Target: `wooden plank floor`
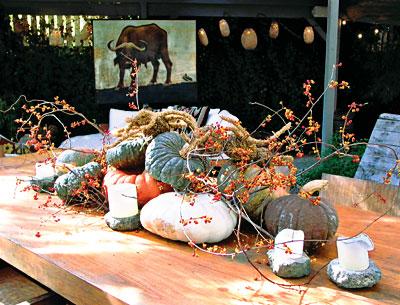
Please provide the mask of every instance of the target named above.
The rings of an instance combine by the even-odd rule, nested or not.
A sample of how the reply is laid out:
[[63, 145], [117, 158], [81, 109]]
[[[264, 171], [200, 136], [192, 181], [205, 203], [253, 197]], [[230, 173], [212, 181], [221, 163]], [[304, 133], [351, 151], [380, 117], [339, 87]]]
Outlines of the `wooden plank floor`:
[[[34, 201], [31, 193], [15, 191], [15, 175], [31, 174], [34, 167], [32, 162], [37, 156], [25, 156], [17, 158], [0, 158], [0, 258], [6, 261], [75, 304], [183, 304], [330, 304], [400, 304], [400, 246], [397, 238], [400, 227], [400, 218], [385, 216], [367, 230], [375, 243], [376, 248], [371, 255], [383, 272], [383, 280], [372, 289], [350, 291], [339, 289], [327, 278], [325, 270], [318, 274], [304, 294], [284, 289], [259, 279], [256, 272], [241, 258], [233, 260], [204, 254], [194, 258], [190, 248], [185, 244], [166, 240], [144, 231], [125, 233], [114, 232], [105, 225], [103, 217], [70, 211], [58, 213], [56, 217], [51, 216], [57, 209], [50, 208], [42, 209], [38, 207], [43, 200]], [[341, 235], [351, 235], [357, 233], [379, 214], [348, 207], [338, 207]], [[332, 242], [317, 254], [312, 264], [313, 273], [336, 255], [336, 248]], [[275, 280], [285, 283], [300, 283], [305, 280], [285, 280], [275, 277], [267, 266], [259, 265], [262, 271]], [[40, 237], [34, 236], [40, 231]]]

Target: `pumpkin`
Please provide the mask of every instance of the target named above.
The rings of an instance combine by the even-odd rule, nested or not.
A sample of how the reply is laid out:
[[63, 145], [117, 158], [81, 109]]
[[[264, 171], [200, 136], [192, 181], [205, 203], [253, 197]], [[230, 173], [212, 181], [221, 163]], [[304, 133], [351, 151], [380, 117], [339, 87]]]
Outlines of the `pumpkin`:
[[30, 185], [39, 187], [39, 192], [47, 191], [45, 192], [47, 192], [52, 190], [54, 186], [55, 181], [57, 177], [58, 176], [55, 176], [51, 177], [43, 177], [45, 178], [32, 177], [28, 182]]
[[205, 193], [187, 196], [174, 192], [167, 192], [149, 201], [142, 209], [140, 215], [140, 220], [143, 227], [153, 233], [172, 240], [189, 241], [188, 236], [194, 243], [215, 243], [227, 238], [231, 235], [237, 223], [237, 218], [235, 213], [222, 201], [213, 199], [214, 195]]
[[[236, 196], [242, 195], [245, 191], [243, 182], [250, 183], [258, 177], [262, 172], [262, 168], [255, 164], [249, 165], [241, 175], [239, 168], [233, 164], [227, 162], [221, 169], [217, 178], [218, 188], [220, 192], [225, 192], [229, 189], [231, 181], [234, 181], [235, 185], [233, 187], [236, 192]], [[248, 188], [249, 198], [243, 205], [246, 212], [251, 219], [259, 223], [262, 217], [263, 203], [266, 200], [272, 200], [279, 197], [283, 194], [287, 195], [287, 189], [281, 188], [272, 191], [268, 188], [264, 186], [259, 186], [251, 187], [251, 184]]]
[[132, 140], [124, 141], [114, 147], [107, 150], [106, 155], [106, 160], [108, 165], [120, 169], [132, 170], [133, 169], [143, 169], [145, 160], [145, 154], [148, 143], [148, 139], [141, 137]]
[[189, 182], [184, 176], [189, 170], [195, 173], [202, 172], [206, 169], [202, 160], [196, 157], [190, 158], [184, 158], [180, 155], [180, 151], [186, 143], [179, 134], [172, 132], [167, 132], [156, 136], [147, 148], [146, 153], [145, 170], [149, 172], [155, 179], [171, 185], [178, 190], [183, 190], [188, 186]]
[[[337, 213], [334, 207], [327, 203], [322, 201], [319, 204], [315, 205], [308, 199], [303, 198], [296, 194], [290, 194], [265, 203], [264, 210], [264, 226], [268, 232], [275, 236], [280, 231], [287, 228], [295, 230], [304, 230], [305, 240], [327, 240], [334, 237], [338, 227], [338, 218]], [[308, 194], [319, 188], [318, 185], [327, 184], [323, 179], [310, 182], [309, 186], [305, 185], [303, 191], [307, 190]], [[311, 252], [323, 244], [323, 242], [305, 242], [304, 248]]]
[[101, 165], [96, 162], [90, 162], [81, 167], [77, 167], [71, 170], [67, 173], [57, 178], [55, 182], [54, 187], [58, 195], [62, 200], [66, 200], [71, 198], [73, 193], [81, 187], [81, 183], [86, 180], [85, 175], [88, 174], [95, 177], [101, 175]]
[[218, 189], [221, 192], [225, 192], [228, 188], [230, 185], [231, 181], [235, 181], [239, 178], [240, 174], [239, 168], [237, 167], [233, 164], [229, 162], [226, 162], [221, 168], [217, 177]]
[[88, 151], [82, 150], [77, 151], [73, 150], [64, 150], [56, 157], [56, 161], [55, 166], [57, 174], [60, 175], [64, 174], [68, 172], [73, 168], [82, 166], [92, 161], [95, 157], [94, 151], [86, 150]]
[[139, 207], [143, 207], [148, 201], [158, 196], [163, 193], [171, 191], [172, 189], [170, 185], [160, 182], [156, 180], [150, 175], [145, 171], [139, 174], [132, 173], [125, 171], [116, 169], [114, 170], [108, 170], [104, 178], [103, 183], [103, 187], [107, 193], [107, 187], [111, 185], [123, 183], [131, 183], [136, 185], [137, 191], [138, 203]]

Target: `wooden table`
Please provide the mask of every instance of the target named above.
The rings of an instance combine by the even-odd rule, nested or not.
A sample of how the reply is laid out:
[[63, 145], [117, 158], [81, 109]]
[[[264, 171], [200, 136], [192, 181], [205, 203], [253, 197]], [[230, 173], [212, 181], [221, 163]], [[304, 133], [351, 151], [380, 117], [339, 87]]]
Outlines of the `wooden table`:
[[[25, 175], [33, 173], [33, 160], [41, 159], [36, 155], [0, 159], [0, 258], [19, 269], [76, 304], [100, 305], [116, 304], [268, 304], [365, 304], [400, 303], [400, 247], [399, 242], [400, 222], [398, 217], [385, 216], [366, 231], [374, 240], [376, 248], [370, 255], [382, 270], [384, 279], [372, 289], [349, 291], [340, 289], [330, 282], [324, 270], [317, 275], [304, 294], [282, 288], [259, 279], [255, 270], [241, 258], [233, 260], [205, 254], [193, 258], [191, 248], [183, 243], [168, 241], [144, 231], [127, 233], [114, 232], [105, 225], [102, 216], [90, 216], [83, 213], [61, 211], [54, 218], [52, 214], [58, 209], [50, 208], [42, 209], [37, 206], [43, 202], [43, 197], [36, 201], [29, 192], [15, 192], [15, 175]], [[339, 234], [348, 235], [355, 234], [379, 214], [347, 207], [337, 207], [340, 218]], [[331, 242], [317, 254], [312, 264], [313, 273], [336, 255], [335, 245]], [[260, 264], [259, 268], [274, 280], [286, 283], [299, 283], [305, 280], [284, 280], [273, 275], [267, 266]], [[38, 231], [41, 237], [35, 237]]]

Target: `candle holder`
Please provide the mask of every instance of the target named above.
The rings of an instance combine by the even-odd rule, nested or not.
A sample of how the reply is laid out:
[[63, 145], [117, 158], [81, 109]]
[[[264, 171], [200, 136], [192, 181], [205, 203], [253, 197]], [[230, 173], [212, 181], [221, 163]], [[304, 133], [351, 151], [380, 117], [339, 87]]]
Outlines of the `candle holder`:
[[38, 191], [51, 191], [58, 176], [55, 171], [55, 169], [52, 164], [47, 163], [43, 162], [37, 162], [35, 165], [35, 176], [31, 177], [27, 182], [31, 185], [36, 186], [40, 188]]
[[39, 179], [42, 178], [50, 178], [56, 176], [56, 174], [55, 169], [53, 164], [51, 164], [44, 162], [37, 162], [35, 165], [35, 177]]
[[118, 231], [131, 231], [139, 228], [140, 224], [140, 217], [138, 209], [136, 184], [126, 183], [121, 184], [112, 185], [107, 187], [109, 206], [110, 211], [105, 215], [105, 221], [108, 226], [112, 229]]
[[328, 266], [327, 273], [329, 277], [337, 286], [350, 289], [372, 287], [381, 279], [381, 271], [371, 259], [369, 259], [368, 252], [374, 249], [373, 243], [369, 236], [363, 233], [353, 238], [339, 237], [337, 241], [338, 258], [331, 261]]
[[273, 272], [277, 275], [284, 278], [297, 278], [309, 275], [311, 270], [310, 258], [303, 252], [304, 242], [304, 232], [301, 230], [284, 229], [278, 233], [275, 239], [275, 244], [274, 249], [268, 251], [267, 254]]

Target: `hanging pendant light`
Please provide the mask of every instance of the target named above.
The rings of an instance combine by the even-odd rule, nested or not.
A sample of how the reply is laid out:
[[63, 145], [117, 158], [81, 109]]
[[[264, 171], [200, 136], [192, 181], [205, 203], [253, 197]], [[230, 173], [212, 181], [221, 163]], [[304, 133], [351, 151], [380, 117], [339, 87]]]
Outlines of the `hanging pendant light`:
[[221, 19], [219, 22], [219, 28], [222, 36], [224, 37], [228, 37], [230, 34], [230, 30], [229, 25], [225, 19]]
[[304, 30], [303, 37], [304, 41], [306, 44], [310, 44], [313, 43], [314, 39], [314, 31], [312, 27], [313, 26], [306, 26]]
[[256, 48], [258, 43], [257, 36], [256, 32], [251, 28], [246, 28], [243, 32], [241, 38], [241, 42], [243, 47], [247, 50], [252, 50]]
[[200, 41], [203, 46], [207, 46], [209, 42], [208, 39], [207, 35], [204, 29], [202, 28], [201, 27], [198, 31], [198, 37]]
[[279, 26], [278, 22], [274, 21], [273, 21], [270, 26], [269, 33], [269, 37], [272, 39], [276, 39], [278, 37], [279, 33]]

